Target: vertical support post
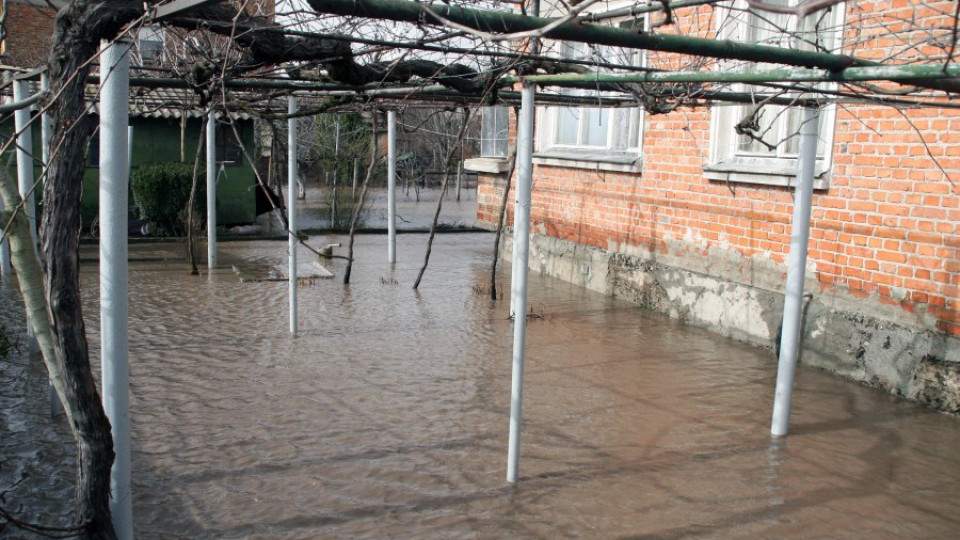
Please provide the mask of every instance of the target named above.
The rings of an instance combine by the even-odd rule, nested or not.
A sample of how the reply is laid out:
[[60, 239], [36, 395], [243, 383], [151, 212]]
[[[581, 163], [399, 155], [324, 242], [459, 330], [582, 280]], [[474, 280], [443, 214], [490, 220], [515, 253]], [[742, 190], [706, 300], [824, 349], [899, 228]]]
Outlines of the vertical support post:
[[507, 481], [513, 483], [517, 482], [520, 445], [520, 432], [522, 425], [522, 402], [526, 331], [527, 280], [528, 270], [531, 194], [534, 110], [534, 85], [527, 83], [523, 85], [520, 116], [518, 120], [517, 149], [517, 188], [515, 194], [515, 222], [514, 235], [515, 257], [513, 263], [514, 270], [511, 286], [511, 298], [516, 300], [515, 305], [511, 401], [508, 450]]
[[217, 225], [216, 204], [216, 187], [217, 173], [216, 150], [217, 146], [216, 137], [217, 124], [215, 111], [211, 109], [208, 113], [206, 128], [206, 184], [208, 255], [208, 269], [212, 271], [217, 266], [217, 242], [216, 229]]
[[338, 211], [338, 188], [337, 181], [338, 173], [335, 168], [332, 182], [331, 199], [331, 229], [337, 229]]
[[[14, 114], [15, 130], [18, 134], [16, 138], [16, 151], [18, 190], [23, 202], [23, 211], [28, 221], [32, 244], [37, 247], [37, 238], [36, 203], [35, 190], [33, 130], [31, 119], [31, 111], [29, 107], [18, 109]], [[13, 84], [13, 97], [15, 102], [20, 102], [27, 99], [30, 93], [30, 82], [25, 80], [16, 80]], [[26, 329], [29, 352], [35, 352], [39, 350], [32, 325], [28, 321]]]
[[101, 82], [99, 211], [100, 217], [100, 260], [102, 371], [104, 409], [111, 423], [115, 456], [111, 477], [111, 496], [110, 505], [117, 537], [122, 540], [133, 540], [130, 471], [129, 379], [128, 374], [128, 257], [127, 234], [128, 190], [127, 142], [129, 83], [129, 40], [119, 40], [112, 45], [104, 41], [101, 69], [106, 73]]
[[[462, 140], [460, 142], [460, 158], [457, 166], [456, 183], [456, 201], [461, 202], [462, 179], [463, 173], [463, 164], [465, 152], [464, 147], [465, 146]], [[464, 110], [464, 120], [465, 122], [469, 120], [466, 110]]]
[[[43, 112], [41, 116], [41, 147], [44, 174], [49, 166], [53, 122], [52, 118], [48, 112]], [[44, 90], [49, 90], [50, 83], [48, 75], [45, 73], [41, 75], [41, 85]]]
[[128, 182], [132, 174], [133, 149], [134, 139], [134, 126], [128, 126], [127, 131], [127, 154], [128, 176]]
[[[9, 242], [1, 227], [0, 230], [0, 276], [12, 275], [11, 256]], [[3, 73], [3, 81], [5, 82], [9, 79], [10, 73]], [[0, 211], [4, 211], [5, 207], [4, 202], [0, 199]]]
[[[18, 134], [16, 141], [16, 150], [19, 193], [24, 201], [24, 213], [28, 220], [32, 240], [35, 246], [37, 241], [36, 216], [36, 207], [33, 186], [35, 180], [34, 171], [34, 158], [33, 133], [30, 108], [26, 107], [15, 111], [15, 129]], [[13, 82], [13, 94], [15, 103], [29, 98], [30, 88], [30, 81], [18, 80]]]
[[297, 118], [293, 116], [297, 113], [298, 105], [296, 96], [290, 95], [288, 105], [288, 112], [291, 116], [288, 120], [288, 198], [287, 209], [289, 230], [288, 234], [289, 266], [288, 272], [289, 280], [289, 302], [290, 330], [291, 334], [296, 334], [298, 330], [297, 309], [297, 287], [298, 283], [297, 272], [296, 200], [298, 171], [297, 154], [298, 147]]
[[795, 371], [799, 350], [804, 282], [812, 206], [812, 196], [818, 134], [818, 107], [805, 107], [801, 126], [797, 180], [791, 229], [791, 240], [788, 262], [786, 290], [780, 351], [771, 429], [772, 436], [785, 436], [789, 430], [789, 420]]
[[391, 110], [387, 112], [388, 135], [388, 191], [387, 195], [388, 201], [388, 262], [392, 264], [396, 262], [396, 157], [396, 112]]
[[337, 225], [338, 203], [338, 183], [340, 166], [339, 159], [340, 136], [341, 128], [341, 122], [340, 115], [337, 114], [335, 126], [335, 138], [334, 159], [333, 176], [331, 194], [331, 229], [336, 229]]

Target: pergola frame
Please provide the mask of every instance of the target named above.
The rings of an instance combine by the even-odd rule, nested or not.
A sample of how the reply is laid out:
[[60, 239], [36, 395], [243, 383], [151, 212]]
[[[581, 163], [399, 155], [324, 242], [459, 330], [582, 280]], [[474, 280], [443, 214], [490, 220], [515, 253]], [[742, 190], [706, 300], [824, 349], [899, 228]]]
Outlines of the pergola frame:
[[[612, 107], [636, 106], [637, 100], [631, 85], [665, 85], [663, 95], [689, 98], [680, 105], [689, 107], [715, 103], [763, 103], [805, 107], [788, 272], [783, 339], [771, 432], [775, 436], [786, 435], [793, 373], [797, 355], [815, 150], [817, 108], [839, 99], [875, 104], [889, 103], [936, 107], [957, 107], [948, 100], [960, 92], [960, 64], [914, 65], [885, 64], [846, 55], [788, 49], [725, 40], [632, 31], [604, 26], [595, 22], [660, 10], [660, 5], [584, 15], [569, 21], [504, 12], [400, 0], [314, 0], [307, 2], [317, 13], [437, 26], [451, 22], [475, 31], [497, 34], [546, 30], [536, 37], [695, 56], [776, 65], [768, 69], [749, 68], [732, 71], [659, 71], [637, 68], [631, 73], [584, 72], [560, 74], [534, 74], [528, 70], [538, 62], [577, 65], [567, 59], [523, 52], [485, 54], [517, 61], [521, 71], [515, 75], [499, 74], [489, 88], [495, 93], [461, 93], [443, 85], [443, 80], [427, 80], [420, 83], [358, 85], [250, 76], [219, 81], [223, 90], [265, 90], [289, 95], [285, 113], [275, 98], [249, 106], [263, 114], [290, 120], [290, 145], [296, 145], [294, 118], [318, 111], [298, 112], [296, 98], [343, 98], [342, 103], [328, 104], [317, 110], [337, 111], [376, 106], [393, 110], [402, 106], [520, 104], [521, 125], [518, 136], [517, 206], [514, 225], [515, 243], [521, 256], [513, 261], [515, 270], [511, 296], [515, 297], [514, 382], [507, 478], [517, 482], [526, 303], [526, 256], [529, 239], [534, 103]], [[881, 92], [827, 92], [813, 87], [816, 83], [856, 83], [882, 81], [927, 89], [925, 98], [893, 98]], [[148, 19], [156, 24], [188, 17], [197, 10], [224, 0], [175, 0], [157, 7]], [[101, 143], [102, 161], [111, 162], [122, 176], [120, 154], [127, 155], [127, 139], [114, 127], [109, 140]], [[290, 202], [291, 333], [296, 333], [296, 293], [295, 220]], [[534, 91], [547, 88], [576, 87], [619, 93], [618, 97], [596, 98]], [[181, 79], [132, 77], [119, 83], [147, 87], [190, 87]], [[434, 53], [470, 54], [468, 49], [452, 46], [392, 43], [396, 46]], [[771, 89], [765, 93], [730, 92], [709, 87], [713, 84], [745, 83]], [[101, 192], [101, 211], [126, 212], [125, 200], [110, 202], [111, 192]], [[125, 338], [102, 348], [105, 356], [116, 353], [126, 362]], [[683, 0], [669, 4], [674, 8], [724, 3], [724, 0]], [[783, 83], [804, 83], [800, 98], [783, 96]], [[126, 402], [126, 388], [105, 387], [105, 393], [121, 392], [103, 397], [121, 404]], [[313, 37], [371, 44], [374, 40], [316, 33]], [[38, 100], [36, 95], [5, 106], [4, 111], [26, 107]], [[104, 329], [117, 317], [126, 318], [126, 312], [103, 311]], [[258, 30], [309, 38], [311, 33], [270, 28]], [[126, 294], [126, 261], [110, 270], [123, 273], [120, 292]], [[128, 447], [129, 432], [114, 431], [118, 446]], [[692, 95], [670, 84], [700, 85]], [[130, 504], [128, 494], [118, 494], [118, 504]], [[129, 477], [116, 479], [115, 484], [129, 488]], [[121, 523], [117, 528], [122, 536], [130, 525]], [[228, 101], [217, 106], [228, 110], [236, 105]], [[111, 218], [114, 223], [124, 223], [119, 213]], [[125, 259], [125, 248], [113, 247], [117, 251]], [[291, 160], [291, 173], [295, 175], [295, 160]], [[125, 322], [114, 321], [125, 332]], [[123, 509], [114, 512], [126, 520]], [[512, 89], [521, 84], [522, 93]], [[125, 296], [114, 301], [125, 303]]]

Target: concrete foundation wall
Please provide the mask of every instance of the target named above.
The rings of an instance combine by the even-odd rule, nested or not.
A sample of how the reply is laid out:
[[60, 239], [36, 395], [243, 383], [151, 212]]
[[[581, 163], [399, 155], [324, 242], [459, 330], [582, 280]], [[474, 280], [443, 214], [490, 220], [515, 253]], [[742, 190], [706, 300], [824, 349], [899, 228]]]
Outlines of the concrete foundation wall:
[[[607, 294], [618, 296], [692, 324], [752, 344], [773, 348], [777, 339], [784, 299], [785, 266], [713, 248], [703, 252], [678, 243], [668, 246], [668, 254], [623, 246], [608, 250], [536, 233], [531, 239], [530, 269]], [[875, 301], [855, 297], [833, 288], [821, 288], [809, 274], [805, 290], [813, 295], [805, 304], [801, 362], [889, 391], [949, 413], [960, 413], [960, 339], [943, 333], [923, 329], [923, 322], [904, 310]], [[508, 261], [512, 252], [512, 236], [507, 235], [500, 254]]]

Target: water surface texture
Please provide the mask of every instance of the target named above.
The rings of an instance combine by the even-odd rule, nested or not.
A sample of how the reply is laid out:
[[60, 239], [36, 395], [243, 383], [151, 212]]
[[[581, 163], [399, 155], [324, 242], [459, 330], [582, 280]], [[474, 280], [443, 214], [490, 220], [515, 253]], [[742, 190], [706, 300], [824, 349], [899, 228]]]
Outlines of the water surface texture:
[[[130, 355], [135, 527], [138, 539], [511, 538], [729, 539], [734, 538], [956, 538], [960, 533], [960, 421], [804, 367], [799, 369], [790, 437], [773, 443], [768, 435], [775, 371], [773, 355], [559, 281], [532, 274], [522, 453], [517, 486], [505, 482], [512, 334], [506, 299], [492, 301], [486, 296], [491, 234], [438, 235], [429, 269], [418, 293], [410, 288], [424, 256], [425, 235], [400, 235], [397, 266], [389, 267], [384, 236], [362, 236], [351, 286], [341, 285], [342, 260], [329, 265], [338, 278], [300, 286], [300, 335], [288, 335], [287, 283], [241, 283], [229, 269], [230, 262], [284, 263], [285, 242], [221, 243], [221, 270], [199, 277], [188, 276], [179, 245], [145, 245], [131, 249]], [[20, 357], [3, 365], [1, 489], [25, 477], [3, 502], [33, 518], [68, 523], [74, 453], [64, 424], [47, 419], [43, 372]], [[87, 262], [82, 271], [92, 355], [98, 356], [97, 265]], [[6, 285], [0, 288], [7, 324], [20, 309]], [[312, 238], [313, 245], [345, 240], [340, 237]], [[509, 282], [509, 265], [500, 274], [501, 287]], [[27, 537], [6, 528], [0, 536]]]

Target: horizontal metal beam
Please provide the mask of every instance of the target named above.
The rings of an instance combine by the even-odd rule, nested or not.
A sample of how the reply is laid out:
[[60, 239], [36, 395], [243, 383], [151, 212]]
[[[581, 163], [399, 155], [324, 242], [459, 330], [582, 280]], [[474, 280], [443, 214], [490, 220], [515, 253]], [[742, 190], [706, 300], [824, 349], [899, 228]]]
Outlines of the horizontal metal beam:
[[[733, 41], [646, 32], [640, 33], [626, 29], [570, 21], [545, 32], [544, 37], [569, 41], [675, 53], [707, 57], [838, 70], [857, 65], [871, 65], [875, 63], [844, 55], [784, 48]], [[443, 26], [434, 14], [461, 25], [486, 33], [509, 33], [538, 31], [557, 21], [553, 18], [525, 16], [516, 13], [473, 9], [434, 3], [427, 4], [405, 0], [308, 0], [309, 6], [320, 12], [346, 16], [353, 16]]]
[[225, 0], [173, 0], [170, 2], [157, 6], [152, 20], [159, 22], [169, 18], [180, 16], [195, 9], [209, 5], [223, 2]]
[[[649, 32], [638, 33], [627, 29], [570, 21], [558, 25], [544, 32], [543, 37], [551, 39], [673, 53], [708, 58], [738, 60], [766, 64], [779, 64], [804, 68], [816, 68], [837, 72], [853, 67], [875, 66], [884, 68], [884, 64], [847, 55], [803, 50], [734, 41]], [[508, 12], [472, 9], [433, 3], [428, 4], [406, 0], [306, 0], [315, 11], [323, 13], [441, 26], [445, 24], [439, 17], [479, 32], [494, 34], [540, 31], [559, 20], [552, 18], [534, 17]], [[960, 94], [960, 80], [931, 80], [922, 81], [903, 81], [907, 83]]]
[[508, 83], [521, 82], [531, 82], [543, 86], [579, 86], [592, 83], [610, 84], [651, 83], [756, 83], [827, 82], [907, 81], [911, 84], [920, 81], [948, 80], [960, 83], [960, 64], [954, 63], [945, 65], [899, 65], [852, 67], [837, 72], [821, 69], [783, 68], [760, 70], [728, 71], [685, 71], [618, 74], [606, 73], [539, 75], [503, 77], [503, 81]]

